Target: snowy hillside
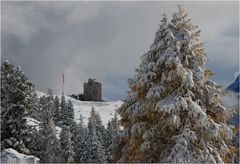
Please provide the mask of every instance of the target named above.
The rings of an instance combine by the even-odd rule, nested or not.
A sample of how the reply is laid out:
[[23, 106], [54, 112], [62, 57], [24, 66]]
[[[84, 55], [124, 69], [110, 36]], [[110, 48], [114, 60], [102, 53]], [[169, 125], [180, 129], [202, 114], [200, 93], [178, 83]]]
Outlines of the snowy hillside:
[[[74, 110], [75, 120], [78, 124], [80, 113], [83, 117], [84, 124], [87, 125], [89, 115], [90, 115], [91, 108], [94, 107], [96, 111], [98, 111], [101, 117], [103, 125], [106, 127], [109, 120], [111, 120], [114, 116], [116, 109], [120, 107], [123, 102], [119, 100], [120, 101], [107, 102], [103, 102], [85, 101], [80, 101], [65, 95], [66, 101], [71, 100], [73, 104]], [[37, 92], [38, 97], [40, 97], [44, 95], [46, 95], [46, 93], [41, 92]], [[61, 95], [56, 95], [60, 98], [58, 99], [61, 99]]]

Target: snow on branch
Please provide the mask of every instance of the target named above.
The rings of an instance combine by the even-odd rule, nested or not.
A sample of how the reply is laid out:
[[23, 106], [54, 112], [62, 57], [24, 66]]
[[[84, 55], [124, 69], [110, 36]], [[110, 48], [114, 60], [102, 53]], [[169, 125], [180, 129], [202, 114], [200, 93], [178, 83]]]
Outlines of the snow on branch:
[[143, 122], [139, 122], [141, 123], [137, 123], [133, 124], [132, 129], [131, 127], [131, 132], [132, 136], [139, 136], [144, 130], [145, 132], [146, 126], [147, 125]]
[[192, 142], [193, 142], [198, 139], [194, 131], [192, 131], [188, 128], [184, 128], [182, 133], [178, 135], [173, 137], [172, 139], [176, 140], [176, 144], [173, 147], [171, 152], [167, 159], [168, 162], [175, 163], [181, 163], [190, 162], [192, 161], [191, 156], [191, 152], [188, 147], [189, 143]]
[[161, 85], [158, 85], [151, 87], [148, 92], [146, 98], [157, 97], [155, 98], [160, 98], [163, 94], [163, 92], [164, 94], [166, 90], [165, 87], [164, 87]]
[[165, 112], [172, 113], [170, 112], [174, 113], [179, 110], [188, 110], [188, 106], [186, 98], [184, 98], [180, 96], [175, 96], [171, 95], [159, 101], [156, 106], [155, 110], [156, 110], [160, 112]]
[[201, 126], [207, 125], [206, 124], [207, 120], [207, 116], [206, 114], [199, 105], [195, 102], [190, 100], [189, 103], [189, 109], [190, 109], [188, 113], [189, 116], [194, 118], [198, 118], [197, 119], [195, 119], [199, 121]]

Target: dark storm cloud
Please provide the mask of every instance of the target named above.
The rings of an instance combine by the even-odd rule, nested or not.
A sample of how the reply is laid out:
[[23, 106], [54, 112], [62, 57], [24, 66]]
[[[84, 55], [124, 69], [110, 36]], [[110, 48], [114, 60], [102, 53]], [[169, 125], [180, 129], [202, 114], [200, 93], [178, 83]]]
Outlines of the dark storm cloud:
[[[124, 99], [128, 90], [127, 83], [127, 79], [133, 76], [134, 70], [140, 62], [140, 55], [147, 51], [149, 46], [153, 40], [156, 29], [157, 30], [161, 16], [165, 11], [170, 18], [173, 12], [177, 10], [176, 6], [177, 2], [2, 2], [2, 60], [8, 59], [16, 65], [21, 65], [23, 69], [37, 87], [37, 89], [44, 91], [48, 88], [53, 88], [55, 92], [61, 93], [61, 72], [64, 72], [66, 78], [65, 89], [68, 94], [81, 92], [83, 82], [90, 77], [96, 78], [103, 83], [103, 96], [107, 99]], [[208, 67], [216, 73], [212, 78], [223, 85], [229, 84], [233, 79], [234, 72], [238, 71], [238, 36], [238, 6], [238, 2], [184, 2], [183, 4], [192, 19], [193, 23], [198, 25], [202, 31], [201, 39], [205, 43], [205, 47], [209, 60]]]

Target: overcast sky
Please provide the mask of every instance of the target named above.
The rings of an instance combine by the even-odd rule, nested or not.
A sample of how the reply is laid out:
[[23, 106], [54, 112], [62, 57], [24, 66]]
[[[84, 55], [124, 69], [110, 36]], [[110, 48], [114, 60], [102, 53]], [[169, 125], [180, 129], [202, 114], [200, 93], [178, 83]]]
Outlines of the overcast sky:
[[[82, 84], [90, 77], [95, 78], [103, 84], [103, 97], [109, 100], [124, 99], [128, 90], [127, 79], [133, 76], [134, 70], [140, 63], [140, 56], [147, 51], [154, 38], [155, 33], [158, 28], [162, 14], [166, 12], [170, 19], [174, 11], [177, 11], [177, 2], [166, 2], [161, 1], [157, 2], [2, 2], [2, 26], [1, 37], [2, 45], [1, 52], [3, 61], [7, 59], [12, 63], [16, 65], [20, 65], [24, 71], [35, 85], [38, 90], [45, 91], [50, 87], [57, 93], [61, 93], [61, 73], [64, 72], [65, 76], [65, 90], [67, 94], [82, 92]], [[182, 3], [193, 23], [201, 28], [201, 40], [205, 45], [205, 50], [209, 59], [207, 67], [215, 73], [212, 79], [225, 87], [234, 80], [234, 76], [239, 70], [239, 2], [203, 2], [184, 2]]]

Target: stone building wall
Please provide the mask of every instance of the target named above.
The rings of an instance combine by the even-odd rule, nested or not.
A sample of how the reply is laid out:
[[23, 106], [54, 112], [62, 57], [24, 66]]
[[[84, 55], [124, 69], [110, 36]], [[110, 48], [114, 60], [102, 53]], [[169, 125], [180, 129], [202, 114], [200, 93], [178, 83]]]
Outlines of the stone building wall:
[[97, 82], [93, 79], [89, 78], [88, 82], [86, 83], [84, 83], [84, 94], [85, 100], [90, 101], [102, 101], [102, 84], [98, 82]]

